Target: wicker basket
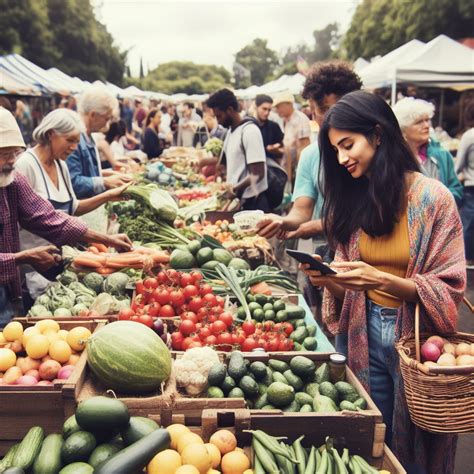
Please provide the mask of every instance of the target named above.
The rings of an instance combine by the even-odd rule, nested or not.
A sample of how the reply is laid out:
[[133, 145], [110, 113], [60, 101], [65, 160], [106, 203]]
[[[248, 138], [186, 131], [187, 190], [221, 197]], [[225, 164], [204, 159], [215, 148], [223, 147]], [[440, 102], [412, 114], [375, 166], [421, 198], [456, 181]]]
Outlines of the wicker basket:
[[[474, 366], [434, 367], [427, 367], [420, 362], [420, 342], [424, 342], [431, 334], [419, 333], [419, 305], [417, 304], [415, 314], [415, 337], [402, 337], [396, 346], [400, 359], [401, 374], [403, 378], [406, 398], [411, 419], [415, 425], [424, 430], [435, 433], [465, 433], [474, 432]], [[456, 344], [461, 342], [474, 343], [474, 335], [459, 332], [443, 337], [450, 342]], [[465, 299], [466, 303], [471, 311], [474, 311], [472, 305]]]

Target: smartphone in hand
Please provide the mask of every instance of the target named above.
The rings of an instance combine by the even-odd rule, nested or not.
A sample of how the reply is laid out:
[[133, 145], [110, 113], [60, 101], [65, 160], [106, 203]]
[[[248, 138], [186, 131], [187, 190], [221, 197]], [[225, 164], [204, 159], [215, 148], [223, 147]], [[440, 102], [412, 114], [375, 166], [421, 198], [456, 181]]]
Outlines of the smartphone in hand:
[[338, 273], [326, 264], [319, 261], [314, 258], [311, 254], [295, 250], [287, 249], [286, 252], [287, 254], [301, 263], [310, 265], [309, 269], [319, 271], [324, 275], [333, 275]]

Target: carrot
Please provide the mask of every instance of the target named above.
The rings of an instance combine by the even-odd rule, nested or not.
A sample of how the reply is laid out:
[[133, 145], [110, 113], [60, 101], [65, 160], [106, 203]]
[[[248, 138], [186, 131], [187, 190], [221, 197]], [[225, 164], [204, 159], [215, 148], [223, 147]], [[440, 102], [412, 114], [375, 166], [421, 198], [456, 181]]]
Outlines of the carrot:
[[258, 294], [271, 295], [272, 293], [270, 288], [266, 282], [261, 282], [254, 285], [250, 288], [251, 293], [254, 294]]
[[105, 245], [101, 243], [92, 243], [91, 246], [92, 247], [98, 250], [99, 252], [106, 253], [108, 252], [108, 247]]
[[79, 255], [74, 258], [73, 263], [76, 265], [91, 268], [100, 268], [102, 265], [102, 263], [80, 255]]
[[116, 272], [117, 270], [113, 268], [102, 266], [98, 268], [97, 267], [96, 272], [102, 275], [109, 275]]
[[170, 257], [168, 253], [166, 252], [157, 252], [153, 255], [152, 256], [153, 261], [155, 264], [164, 263], [169, 263], [170, 259]]
[[99, 254], [99, 250], [95, 247], [92, 246], [88, 247], [88, 252], [94, 253], [95, 254]]
[[105, 256], [101, 254], [97, 254], [90, 252], [82, 252], [76, 256], [81, 257], [101, 263], [105, 263], [106, 258]]

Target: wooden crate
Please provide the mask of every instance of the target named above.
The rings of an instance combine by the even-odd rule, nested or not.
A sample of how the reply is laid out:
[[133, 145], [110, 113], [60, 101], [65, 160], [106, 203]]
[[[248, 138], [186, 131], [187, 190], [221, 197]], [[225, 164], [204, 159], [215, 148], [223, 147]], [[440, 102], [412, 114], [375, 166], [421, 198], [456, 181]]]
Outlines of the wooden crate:
[[[61, 431], [65, 416], [67, 416], [67, 408], [77, 396], [84, 382], [87, 362], [87, 353], [83, 351], [69, 379], [65, 380], [55, 380], [53, 386], [0, 386], [0, 456], [4, 455], [9, 446], [22, 439], [31, 426], [40, 425], [48, 433]], [[106, 323], [94, 321], [57, 321], [62, 329], [69, 330], [78, 326], [86, 327], [92, 332], [99, 329]], [[24, 323], [24, 327], [32, 326], [36, 323], [29, 320]]]
[[[201, 431], [197, 431], [206, 442], [217, 429], [228, 429], [236, 434], [239, 446], [249, 447], [251, 442], [251, 435], [244, 430], [263, 430], [269, 434], [276, 436], [286, 436], [292, 442], [300, 436], [305, 435], [302, 445], [306, 447], [323, 445], [326, 436], [332, 436], [331, 432], [326, 431], [326, 427], [321, 427], [322, 432], [314, 423], [309, 413], [296, 414], [288, 419], [280, 416], [254, 417], [251, 410], [241, 409], [237, 410], [207, 410], [203, 411]], [[359, 453], [372, 465], [378, 469], [384, 469], [393, 474], [406, 474], [405, 470], [387, 446], [383, 442], [380, 456], [374, 457], [363, 453], [361, 449], [363, 440], [352, 437], [345, 438], [341, 437], [334, 437], [334, 444], [338, 449], [347, 448], [354, 454]], [[349, 418], [344, 421], [346, 431], [350, 431], [352, 422]]]
[[[271, 432], [283, 424], [295, 423], [296, 428], [302, 423], [308, 423], [315, 428], [317, 433], [321, 433], [321, 437], [316, 440], [321, 445], [324, 441], [324, 436], [329, 435], [354, 446], [357, 452], [366, 457], [379, 457], [383, 455], [385, 431], [382, 415], [362, 385], [350, 369], [346, 366], [346, 381], [352, 384], [357, 391], [367, 401], [368, 409], [357, 412], [348, 411], [328, 413], [292, 413], [279, 410], [265, 410], [253, 409], [249, 410], [251, 421], [260, 424], [262, 428]], [[207, 409], [228, 409], [238, 410], [246, 407], [245, 400], [241, 398], [230, 399], [200, 398], [177, 398], [173, 407], [173, 418], [176, 422], [180, 422], [196, 426], [202, 423], [203, 411]], [[329, 360], [330, 353], [300, 352], [275, 352], [273, 353], [244, 353], [244, 358], [252, 361], [260, 361], [267, 363], [270, 358], [288, 361], [296, 355], [303, 355], [314, 361], [317, 366]], [[227, 353], [221, 353], [221, 357], [224, 361], [231, 354]]]

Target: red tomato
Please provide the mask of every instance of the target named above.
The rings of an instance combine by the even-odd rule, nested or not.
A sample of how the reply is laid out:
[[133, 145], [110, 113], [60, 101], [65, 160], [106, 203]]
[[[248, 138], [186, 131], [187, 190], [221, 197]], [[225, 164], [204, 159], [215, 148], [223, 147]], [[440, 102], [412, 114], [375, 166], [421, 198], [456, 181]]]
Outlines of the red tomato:
[[196, 347], [202, 347], [202, 343], [199, 341], [194, 341], [190, 343], [187, 347], [189, 349]]
[[192, 338], [190, 337], [186, 337], [183, 341], [182, 346], [182, 350], [186, 351], [193, 342], [197, 342]]
[[231, 327], [234, 322], [233, 316], [229, 313], [225, 313], [227, 312], [220, 314], [220, 316], [218, 318], [218, 320], [223, 322], [225, 323], [227, 327]]
[[213, 291], [212, 287], [208, 284], [203, 284], [200, 289], [200, 292], [201, 296], [205, 296], [204, 295], [213, 293]]
[[282, 328], [285, 334], [288, 336], [294, 331], [294, 329], [292, 324], [288, 322], [284, 322], [283, 324], [282, 322]]
[[194, 281], [194, 280], [191, 274], [187, 273], [183, 273], [180, 279], [180, 286], [184, 288], [189, 285], [193, 285]]
[[173, 269], [170, 269], [166, 271], [167, 276], [170, 282], [177, 283], [178, 283], [181, 276], [181, 273]]
[[144, 285], [143, 280], [137, 280], [135, 283], [135, 289], [137, 294], [143, 294], [145, 290], [145, 289]]
[[207, 337], [211, 336], [211, 332], [209, 328], [207, 327], [203, 327], [199, 329], [199, 336], [201, 340], [205, 340]]
[[196, 331], [196, 326], [194, 322], [190, 320], [186, 320], [182, 321], [179, 327], [179, 331], [185, 336], [188, 336]]
[[169, 283], [169, 279], [167, 274], [164, 271], [160, 271], [157, 275], [157, 279], [160, 285], [163, 285]]
[[120, 320], [130, 320], [131, 317], [135, 315], [134, 311], [130, 308], [123, 308], [119, 311], [118, 318]]
[[277, 332], [281, 332], [283, 329], [283, 323], [276, 323], [273, 328], [274, 331]]
[[247, 337], [243, 342], [241, 346], [241, 350], [244, 352], [250, 352], [257, 347], [258, 347], [257, 341], [255, 339]]
[[198, 313], [199, 310], [203, 305], [204, 304], [201, 297], [198, 296], [191, 299], [188, 305], [190, 311], [193, 311], [194, 313]]
[[198, 310], [197, 314], [198, 320], [201, 321], [205, 319], [209, 316], [209, 313], [208, 308], [204, 307], [202, 307]]
[[211, 314], [207, 316], [207, 319], [209, 323], [213, 323], [217, 321], [217, 316], [215, 314]]
[[220, 296], [216, 296], [216, 302], [219, 307], [224, 308], [225, 304], [225, 300], [224, 298]]
[[171, 291], [169, 295], [170, 299], [170, 303], [175, 307], [180, 307], [185, 304], [185, 299], [182, 291], [180, 290], [173, 290], [175, 291]]
[[200, 283], [202, 281], [203, 277], [203, 276], [200, 272], [196, 271], [193, 272], [192, 271], [190, 275], [192, 276], [194, 284], [196, 285]]
[[148, 315], [152, 317], [157, 317], [159, 314], [161, 309], [161, 305], [158, 303], [154, 303], [149, 307], [148, 311]]
[[231, 334], [227, 332], [223, 332], [217, 336], [217, 344], [220, 345], [232, 345], [233, 341], [232, 336]]
[[141, 316], [140, 316], [138, 321], [146, 326], [151, 328], [153, 325], [153, 318], [150, 316], [145, 314]]
[[182, 344], [184, 340], [184, 336], [178, 331], [171, 333], [171, 336], [172, 348], [176, 350], [182, 350]]
[[161, 317], [173, 317], [175, 316], [175, 312], [174, 308], [170, 305], [169, 306], [168, 304], [161, 307], [159, 315]]
[[181, 319], [184, 320], [190, 320], [196, 324], [198, 321], [198, 317], [194, 312], [188, 311], [183, 313], [182, 312]]
[[130, 321], [139, 322], [139, 316], [137, 315], [135, 315], [131, 317], [130, 320]]
[[272, 331], [274, 329], [275, 323], [272, 321], [265, 321], [264, 323], [264, 327], [265, 331]]
[[214, 294], [212, 293], [205, 293], [202, 298], [205, 304], [210, 307], [212, 308], [216, 307], [217, 303], [216, 302], [216, 298]]
[[264, 348], [265, 346], [266, 340], [263, 338], [259, 338], [257, 341], [257, 347]]
[[155, 278], [146, 278], [143, 283], [145, 288], [148, 289], [156, 289], [158, 286], [158, 280]]
[[217, 335], [227, 330], [227, 327], [225, 323], [221, 321], [218, 320], [213, 323], [212, 324], [210, 328], [212, 333], [215, 335]]
[[255, 324], [251, 321], [245, 321], [242, 325], [242, 329], [244, 332], [246, 336], [248, 336], [254, 334], [256, 330]]
[[288, 339], [282, 339], [279, 341], [278, 350], [279, 351], [292, 351], [294, 347], [294, 343], [292, 340]]
[[213, 346], [216, 345], [217, 341], [217, 337], [215, 335], [211, 335], [207, 337], [204, 342], [205, 342], [205, 344], [209, 346]]
[[183, 290], [184, 297], [188, 300], [199, 295], [199, 289], [195, 286], [191, 284], [189, 284], [185, 286]]
[[266, 348], [266, 351], [272, 351], [270, 352], [278, 351], [279, 349], [280, 340], [276, 337], [274, 337], [268, 341], [268, 348]]
[[170, 294], [168, 290], [164, 289], [160, 290], [155, 290], [153, 293], [153, 299], [161, 305], [168, 305], [170, 302]]
[[245, 339], [245, 334], [244, 336], [243, 332], [240, 332], [232, 334], [232, 338], [233, 344], [241, 346], [243, 343]]

